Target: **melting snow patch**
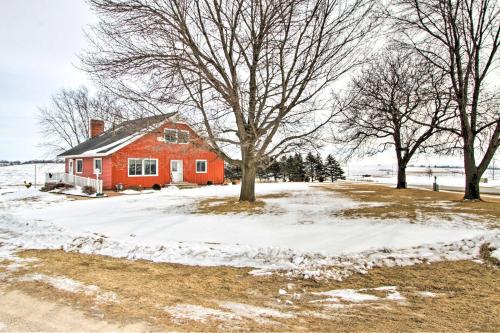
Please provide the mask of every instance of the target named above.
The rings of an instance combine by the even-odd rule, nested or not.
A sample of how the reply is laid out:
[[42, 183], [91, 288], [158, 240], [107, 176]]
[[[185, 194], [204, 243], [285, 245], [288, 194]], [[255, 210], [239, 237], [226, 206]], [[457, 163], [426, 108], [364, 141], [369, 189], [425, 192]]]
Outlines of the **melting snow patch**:
[[432, 292], [426, 291], [418, 291], [417, 294], [418, 295], [422, 297], [427, 297], [432, 298], [437, 297], [437, 294]]
[[241, 303], [229, 302], [223, 302], [219, 304], [221, 307], [231, 311], [240, 316], [246, 318], [251, 319], [257, 322], [263, 323], [267, 323], [271, 322], [265, 318], [283, 318], [288, 319], [293, 318], [296, 316], [289, 313], [285, 313], [274, 309], [265, 307], [260, 307]]
[[72, 279], [64, 277], [54, 277], [43, 274], [36, 273], [25, 275], [17, 278], [18, 281], [27, 282], [33, 282], [31, 281], [46, 283], [57, 289], [73, 293], [79, 293], [81, 292], [89, 296], [94, 296], [98, 303], [117, 302], [118, 300], [116, 293], [112, 292], [101, 292], [100, 288], [94, 285], [86, 285]]
[[[386, 300], [395, 301], [403, 301], [406, 299], [397, 291], [397, 287], [393, 286], [381, 286], [383, 287], [371, 288], [365, 288], [357, 290], [353, 289], [340, 289], [322, 292], [318, 292], [312, 293], [313, 295], [324, 296], [328, 296], [328, 298], [309, 301], [312, 303], [337, 303], [341, 300], [347, 302], [357, 303], [371, 301], [382, 301]], [[380, 297], [366, 293], [362, 293], [362, 291], [382, 291], [388, 294], [384, 297]]]
[[500, 261], [500, 248], [498, 249], [497, 249], [491, 252], [491, 257], [495, 258]]
[[313, 293], [314, 295], [329, 296], [331, 297], [324, 300], [330, 302], [336, 302], [340, 299], [347, 301], [353, 302], [374, 301], [379, 300], [379, 297], [372, 295], [359, 293], [358, 291], [351, 289], [340, 289], [338, 290], [332, 290], [330, 291]]
[[167, 312], [177, 319], [187, 319], [197, 321], [204, 322], [210, 319], [223, 320], [231, 320], [238, 319], [242, 318], [233, 313], [210, 308], [204, 307], [199, 305], [183, 304], [178, 304], [175, 306], [167, 306], [162, 309]]

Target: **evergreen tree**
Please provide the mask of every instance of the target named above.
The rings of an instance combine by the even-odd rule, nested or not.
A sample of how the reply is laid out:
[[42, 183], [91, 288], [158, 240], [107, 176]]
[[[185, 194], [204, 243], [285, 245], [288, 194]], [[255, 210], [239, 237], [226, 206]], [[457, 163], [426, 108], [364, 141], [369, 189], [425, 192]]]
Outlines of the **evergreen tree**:
[[315, 158], [316, 162], [314, 169], [314, 171], [316, 178], [319, 182], [323, 182], [325, 178], [325, 167], [323, 163], [322, 159], [319, 153], [318, 153]]
[[339, 162], [335, 160], [334, 173], [335, 180], [341, 179], [345, 179], [344, 174], [344, 172], [342, 168], [341, 167]]
[[289, 180], [289, 175], [288, 160], [287, 156], [282, 156], [280, 159], [279, 163], [280, 173], [282, 177], [285, 182], [288, 180]]
[[290, 156], [288, 160], [289, 168], [290, 176], [289, 174], [290, 181], [296, 181], [296, 182], [305, 180], [305, 165], [304, 161], [302, 157], [298, 152], [294, 156]]
[[314, 182], [315, 178], [315, 170], [317, 162], [316, 157], [310, 152], [309, 152], [306, 157], [305, 162], [305, 171], [306, 177], [310, 179], [311, 182]]
[[265, 179], [267, 182], [268, 178], [267, 170], [266, 166], [261, 164], [262, 165], [258, 165], [256, 174], [260, 181], [262, 181], [262, 179]]
[[232, 179], [230, 180], [237, 179], [241, 179], [241, 169], [239, 166], [230, 164], [229, 163], [225, 163], [224, 170], [225, 168], [225, 178]]
[[280, 162], [278, 162], [274, 157], [267, 168], [267, 173], [268, 175], [272, 175], [275, 181], [277, 181], [281, 176], [281, 167]]
[[333, 182], [338, 179], [336, 177], [338, 172], [338, 168], [340, 167], [339, 163], [336, 160], [331, 154], [328, 154], [324, 167], [325, 173], [331, 180]]

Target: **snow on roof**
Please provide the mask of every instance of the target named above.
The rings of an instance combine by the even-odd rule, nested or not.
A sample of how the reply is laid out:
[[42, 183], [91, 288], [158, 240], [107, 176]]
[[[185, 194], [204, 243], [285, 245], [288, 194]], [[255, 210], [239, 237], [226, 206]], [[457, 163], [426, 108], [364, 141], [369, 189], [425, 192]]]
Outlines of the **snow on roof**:
[[110, 129], [95, 137], [89, 139], [59, 155], [60, 157], [73, 156], [103, 156], [108, 155], [118, 150], [131, 143], [145, 134], [155, 129], [162, 123], [172, 117], [176, 113], [169, 113], [164, 115], [160, 115], [142, 118], [126, 121], [114, 128]]

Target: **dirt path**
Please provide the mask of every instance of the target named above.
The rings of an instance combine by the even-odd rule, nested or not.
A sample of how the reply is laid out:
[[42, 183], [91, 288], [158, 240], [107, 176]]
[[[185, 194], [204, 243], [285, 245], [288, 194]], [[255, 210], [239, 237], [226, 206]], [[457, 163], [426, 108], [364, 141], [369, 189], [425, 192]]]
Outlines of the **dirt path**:
[[123, 325], [112, 324], [98, 319], [88, 317], [84, 313], [69, 306], [38, 299], [19, 291], [11, 291], [7, 292], [0, 292], [0, 332], [16, 332], [39, 331], [62, 332], [75, 331], [98, 332], [106, 331], [121, 332], [141, 332], [148, 331], [147, 325], [142, 323]]

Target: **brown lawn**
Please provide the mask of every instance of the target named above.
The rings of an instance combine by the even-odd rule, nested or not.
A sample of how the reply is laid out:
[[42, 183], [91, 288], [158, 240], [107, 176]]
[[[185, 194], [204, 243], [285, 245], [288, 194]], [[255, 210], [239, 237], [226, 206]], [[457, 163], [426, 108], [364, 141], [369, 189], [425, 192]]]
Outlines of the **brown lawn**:
[[[459, 216], [492, 225], [498, 226], [500, 221], [500, 198], [485, 197], [482, 201], [464, 201], [462, 193], [442, 192], [435, 192], [423, 189], [398, 189], [384, 185], [349, 182], [343, 182], [338, 184], [318, 186], [319, 188], [336, 193], [362, 203], [362, 207], [344, 210], [339, 215], [350, 217], [363, 217], [387, 219], [392, 218], [406, 218], [413, 222], [424, 221], [436, 216], [441, 218], [450, 219]], [[378, 205], [369, 205], [375, 203]]]
[[[342, 282], [328, 281], [292, 280], [278, 275], [257, 277], [249, 274], [249, 268], [201, 267], [125, 260], [101, 256], [70, 253], [54, 250], [34, 250], [21, 253], [22, 257], [40, 259], [25, 270], [15, 272], [13, 277], [35, 272], [53, 276], [65, 276], [88, 285], [95, 285], [104, 291], [112, 291], [118, 295], [118, 302], [99, 304], [91, 296], [62, 291], [42, 282], [18, 282], [14, 280], [7, 284], [7, 289], [17, 289], [41, 299], [66, 303], [86, 312], [90, 316], [102, 317], [106, 320], [124, 324], [140, 321], [162, 330], [195, 331], [233, 331], [237, 330], [266, 331], [442, 331], [500, 331], [500, 275], [494, 266], [465, 261], [436, 263], [404, 267], [374, 269], [365, 275], [353, 275]], [[209, 318], [204, 321], [177, 318], [162, 308], [182, 304], [197, 305], [221, 311], [227, 311], [220, 307], [221, 302], [235, 302], [274, 310], [291, 318], [252, 316], [237, 319]], [[394, 285], [405, 298], [404, 302], [384, 300], [358, 303], [342, 302], [344, 308], [332, 308], [317, 300], [323, 298], [312, 293], [343, 288], [358, 289]], [[422, 297], [421, 291], [436, 293], [437, 297]], [[384, 297], [384, 291], [366, 291], [366, 293]], [[288, 290], [287, 295], [278, 295], [278, 289]]]

